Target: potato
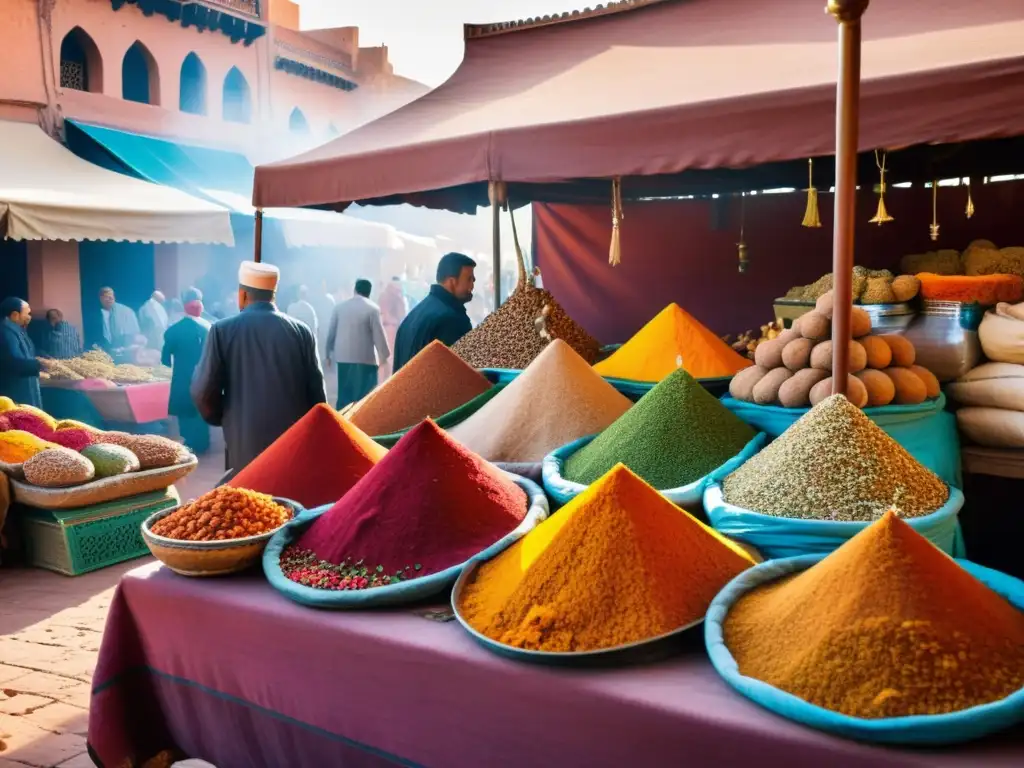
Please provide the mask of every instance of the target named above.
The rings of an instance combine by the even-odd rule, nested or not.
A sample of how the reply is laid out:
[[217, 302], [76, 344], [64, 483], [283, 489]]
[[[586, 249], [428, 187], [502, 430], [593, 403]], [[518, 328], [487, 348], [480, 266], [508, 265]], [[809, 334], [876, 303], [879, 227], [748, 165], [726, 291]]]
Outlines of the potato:
[[883, 372], [893, 380], [895, 391], [894, 404], [905, 405], [915, 405], [924, 402], [927, 396], [927, 388], [925, 382], [915, 373], [906, 367], [892, 366]]
[[809, 363], [811, 351], [816, 343], [810, 339], [800, 338], [789, 342], [783, 349], [782, 356], [783, 365], [790, 370], [795, 372], [809, 367]]
[[929, 370], [919, 365], [913, 365], [908, 368], [921, 378], [926, 388], [926, 397], [929, 399], [937, 398], [941, 392], [941, 386], [936, 376]]
[[893, 380], [882, 371], [869, 368], [856, 374], [857, 378], [864, 384], [867, 392], [867, 407], [873, 407], [889, 405], [895, 397], [895, 386]]
[[872, 327], [870, 315], [864, 310], [858, 307], [853, 307], [851, 317], [851, 334], [854, 339], [858, 339], [871, 333]]
[[828, 376], [828, 372], [811, 368], [805, 368], [798, 371], [790, 378], [783, 383], [779, 390], [778, 398], [780, 405], [789, 408], [799, 408], [808, 406], [810, 402], [810, 392], [813, 386]]
[[753, 402], [753, 392], [754, 386], [770, 371], [755, 365], [744, 369], [735, 375], [730, 382], [729, 392], [732, 397], [740, 401], [749, 402]]
[[[848, 377], [847, 392], [847, 399], [853, 404], [860, 408], [866, 407], [867, 401], [867, 391], [863, 383], [857, 378], [852, 375]], [[833, 381], [832, 377], [827, 377], [812, 387], [809, 398], [812, 406], [817, 404], [831, 395]]]
[[869, 335], [858, 340], [865, 349], [867, 356], [867, 367], [873, 369], [883, 369], [889, 367], [892, 363], [893, 356], [892, 349], [881, 337]]
[[816, 311], [811, 311], [801, 316], [800, 321], [800, 333], [805, 338], [818, 340], [830, 338], [831, 333], [831, 324], [830, 320], [820, 313]]
[[833, 314], [834, 300], [834, 294], [833, 290], [829, 290], [818, 298], [815, 305], [815, 310], [827, 319], [831, 320]]
[[760, 343], [756, 346], [754, 360], [756, 365], [771, 370], [782, 366], [782, 352], [784, 345], [778, 338]]
[[796, 339], [801, 338], [801, 334], [797, 328], [792, 327], [784, 330], [776, 337], [776, 340], [780, 341], [783, 346]]
[[892, 352], [892, 364], [895, 366], [908, 367], [914, 364], [916, 356], [916, 352], [912, 343], [901, 336], [889, 334], [878, 336], [889, 345]]
[[[818, 344], [811, 350], [810, 367], [832, 372], [833, 345], [833, 341], [826, 341]], [[865, 368], [867, 363], [867, 355], [863, 346], [857, 341], [851, 341], [849, 352], [849, 373], [855, 373]]]
[[772, 370], [755, 385], [753, 392], [753, 399], [756, 404], [767, 405], [778, 403], [779, 389], [783, 383], [793, 376], [792, 372], [786, 368], [782, 367]]

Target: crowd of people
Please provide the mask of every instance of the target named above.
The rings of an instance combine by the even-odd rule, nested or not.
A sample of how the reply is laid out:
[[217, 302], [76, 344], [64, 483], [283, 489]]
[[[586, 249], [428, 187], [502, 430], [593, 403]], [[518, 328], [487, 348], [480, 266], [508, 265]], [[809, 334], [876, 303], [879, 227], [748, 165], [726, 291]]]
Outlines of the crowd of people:
[[[209, 425], [223, 427], [226, 446], [225, 468], [230, 474], [239, 471], [313, 406], [327, 401], [323, 366], [334, 366], [338, 384], [337, 409], [358, 401], [435, 339], [451, 346], [473, 327], [467, 307], [474, 297], [476, 263], [466, 255], [448, 252], [439, 262], [433, 286], [411, 302], [398, 277], [386, 284], [374, 302], [370, 280], [356, 280], [351, 298], [338, 302], [328, 294], [316, 295], [303, 285], [283, 312], [276, 303], [281, 270], [273, 265], [245, 261], [239, 268], [237, 298], [219, 302], [216, 313], [207, 313], [201, 291], [193, 286], [171, 302], [158, 290], [136, 311], [117, 302], [114, 290], [108, 286], [99, 291], [97, 337], [86, 341], [108, 352], [115, 360], [143, 363], [149, 354], [172, 369], [168, 413], [177, 419], [183, 441], [197, 454], [209, 450]], [[0, 303], [0, 395], [42, 408], [39, 357], [68, 358], [81, 354], [83, 346], [76, 328], [56, 309], [47, 310], [44, 323], [33, 323], [29, 302], [12, 296]], [[223, 311], [226, 305], [238, 311]]]

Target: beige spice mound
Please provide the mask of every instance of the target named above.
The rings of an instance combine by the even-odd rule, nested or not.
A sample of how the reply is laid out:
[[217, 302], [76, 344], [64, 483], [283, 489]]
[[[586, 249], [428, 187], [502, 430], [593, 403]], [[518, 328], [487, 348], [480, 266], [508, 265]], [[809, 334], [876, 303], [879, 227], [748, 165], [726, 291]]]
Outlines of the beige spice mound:
[[423, 349], [394, 375], [345, 413], [350, 422], [370, 436], [388, 435], [413, 426], [427, 418], [437, 418], [468, 402], [493, 386], [483, 375], [471, 367], [440, 341], [434, 341]]
[[632, 403], [607, 382], [564, 341], [557, 338], [522, 373], [467, 420], [449, 430], [449, 434], [468, 448], [489, 461], [512, 462], [539, 462], [551, 451], [581, 437], [603, 431], [631, 407]]
[[920, 464], [899, 444], [842, 395], [833, 395], [816, 405], [763, 450], [726, 478], [723, 484], [724, 499], [729, 503], [755, 512], [782, 517], [844, 521], [867, 521], [879, 519], [890, 507], [902, 518], [919, 517], [937, 511], [949, 498], [948, 488], [935, 474]]

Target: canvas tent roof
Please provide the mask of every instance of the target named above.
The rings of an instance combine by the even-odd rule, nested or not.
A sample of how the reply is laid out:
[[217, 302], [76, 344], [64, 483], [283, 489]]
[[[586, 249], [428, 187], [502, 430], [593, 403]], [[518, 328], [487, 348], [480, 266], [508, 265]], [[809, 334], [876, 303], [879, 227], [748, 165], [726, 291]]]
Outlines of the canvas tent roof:
[[[288, 160], [257, 167], [253, 193], [256, 206], [343, 206], [351, 201], [402, 202], [469, 210], [487, 200], [481, 181], [558, 184], [567, 180], [671, 174], [694, 168], [737, 168], [834, 153], [835, 131], [836, 25], [819, 0], [673, 0], [634, 2], [627, 11], [513, 29], [468, 28], [464, 63], [446, 83], [416, 101], [323, 146]], [[874, 0], [864, 17], [863, 76], [860, 137], [862, 149], [1024, 135], [1024, 4], [1019, 0], [988, 0], [984, 2]]]
[[224, 208], [173, 189], [127, 177], [95, 166], [76, 156], [33, 124], [0, 121], [0, 235], [15, 240], [104, 240], [155, 243], [202, 243], [234, 245], [230, 216]]

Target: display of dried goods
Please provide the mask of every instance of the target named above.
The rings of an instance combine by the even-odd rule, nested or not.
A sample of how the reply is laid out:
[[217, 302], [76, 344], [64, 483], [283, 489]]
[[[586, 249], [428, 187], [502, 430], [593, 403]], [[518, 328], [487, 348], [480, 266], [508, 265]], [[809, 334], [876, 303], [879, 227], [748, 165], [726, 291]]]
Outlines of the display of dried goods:
[[231, 540], [268, 533], [278, 529], [291, 519], [292, 513], [289, 508], [275, 501], [271, 496], [244, 489], [222, 486], [211, 491], [181, 507], [150, 526], [150, 531], [155, 535], [178, 540], [198, 541]]
[[723, 341], [730, 345], [733, 350], [753, 361], [757, 346], [761, 343], [777, 338], [785, 330], [781, 321], [775, 320], [770, 323], [760, 326], [759, 335], [755, 335], [755, 331], [749, 330], [737, 336], [736, 340], [732, 342], [730, 336], [722, 337]]
[[103, 433], [102, 442], [122, 446], [136, 455], [142, 470], [168, 467], [182, 462], [189, 457], [189, 451], [182, 445], [165, 437], [154, 435], [134, 435], [117, 431]]
[[119, 384], [135, 384], [170, 379], [170, 369], [163, 366], [148, 368], [131, 364], [116, 364], [108, 354], [98, 349], [93, 349], [78, 357], [61, 360], [54, 360], [46, 358], [39, 358], [39, 362], [50, 380], [78, 381], [85, 379], [103, 379]]
[[[917, 271], [903, 270], [909, 274], [895, 276], [890, 270], [873, 270], [858, 266], [853, 268], [852, 283], [853, 302], [864, 304], [882, 304], [911, 301], [919, 292], [919, 285], [913, 276]], [[833, 289], [833, 273], [828, 273], [809, 285], [793, 287], [787, 292], [783, 299], [807, 302], [814, 302]]]
[[26, 481], [33, 485], [50, 488], [63, 488], [82, 484], [92, 480], [95, 475], [95, 468], [88, 459], [75, 451], [64, 447], [55, 447], [46, 449], [36, 454], [26, 461], [23, 468]]

